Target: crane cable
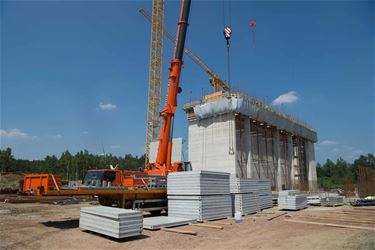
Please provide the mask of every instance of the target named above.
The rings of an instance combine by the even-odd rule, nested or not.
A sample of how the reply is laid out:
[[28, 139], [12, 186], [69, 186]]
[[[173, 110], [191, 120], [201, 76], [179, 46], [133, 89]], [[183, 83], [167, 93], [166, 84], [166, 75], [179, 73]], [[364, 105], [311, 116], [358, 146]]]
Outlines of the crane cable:
[[[228, 9], [229, 19], [229, 23], [226, 23], [226, 14], [225, 3], [223, 0], [223, 17], [224, 29], [223, 34], [226, 41], [227, 55], [227, 70], [228, 78], [227, 83], [231, 90], [232, 89], [231, 82], [231, 76], [230, 57], [230, 40], [232, 32], [231, 25], [231, 8], [230, 1], [228, 1], [229, 5]], [[228, 119], [228, 129], [229, 145], [229, 149], [228, 153], [231, 155], [235, 154], [234, 153], [234, 136], [236, 136], [235, 127], [235, 116], [233, 116], [233, 121], [234, 125], [232, 125], [232, 120], [230, 116]]]

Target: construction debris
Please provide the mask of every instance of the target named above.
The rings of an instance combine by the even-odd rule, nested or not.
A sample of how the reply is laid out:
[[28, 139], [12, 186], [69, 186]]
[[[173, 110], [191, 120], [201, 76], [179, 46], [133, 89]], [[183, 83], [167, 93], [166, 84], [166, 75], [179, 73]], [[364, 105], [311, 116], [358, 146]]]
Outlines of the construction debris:
[[186, 234], [196, 236], [197, 234], [197, 232], [192, 231], [184, 230], [173, 228], [161, 228], [162, 231], [176, 233], [182, 234]]
[[215, 229], [219, 229], [220, 230], [225, 228], [223, 226], [208, 224], [200, 223], [196, 223], [198, 224], [192, 224], [192, 226], [202, 227]]
[[270, 221], [274, 219], [282, 216], [287, 214], [287, 212], [282, 212], [284, 213], [280, 213], [274, 216], [267, 218], [268, 221]]

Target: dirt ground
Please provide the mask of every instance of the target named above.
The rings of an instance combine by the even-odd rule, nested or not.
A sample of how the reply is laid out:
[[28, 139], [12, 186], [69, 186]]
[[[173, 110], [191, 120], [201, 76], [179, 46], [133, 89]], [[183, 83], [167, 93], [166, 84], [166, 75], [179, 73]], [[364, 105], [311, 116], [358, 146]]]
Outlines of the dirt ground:
[[[117, 240], [85, 231], [79, 230], [79, 207], [91, 205], [87, 203], [68, 205], [58, 205], [34, 203], [22, 204], [15, 204], [1, 203], [0, 208], [0, 249], [7, 249], [371, 249], [375, 249], [375, 231], [358, 229], [340, 228], [289, 222], [287, 221], [288, 217], [317, 215], [322, 214], [334, 214], [346, 207], [327, 208], [323, 207], [310, 208], [297, 212], [292, 212], [269, 221], [258, 216], [247, 217], [239, 224], [224, 225], [224, 229], [220, 230], [216, 229], [199, 227], [189, 225], [178, 228], [197, 232], [197, 236], [179, 234], [162, 231], [152, 231], [144, 230], [144, 236], [134, 237], [122, 240]], [[265, 211], [270, 215], [278, 213], [276, 208]]]

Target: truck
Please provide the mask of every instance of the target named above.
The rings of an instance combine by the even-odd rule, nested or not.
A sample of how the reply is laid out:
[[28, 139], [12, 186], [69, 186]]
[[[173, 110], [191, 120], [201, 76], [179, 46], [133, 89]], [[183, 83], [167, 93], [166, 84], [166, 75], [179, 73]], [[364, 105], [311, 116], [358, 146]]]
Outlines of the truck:
[[160, 113], [162, 125], [159, 137], [159, 142], [156, 161], [147, 165], [145, 169], [138, 171], [121, 170], [116, 168], [111, 167], [107, 169], [89, 170], [84, 177], [83, 184], [76, 189], [66, 189], [62, 187], [56, 182], [52, 183], [50, 180], [62, 179], [61, 177], [48, 174], [42, 175], [49, 180], [38, 184], [38, 179], [43, 177], [36, 175], [33, 176], [34, 186], [24, 186], [23, 192], [30, 193], [34, 189], [34, 194], [41, 195], [59, 196], [74, 195], [93, 195], [97, 196], [101, 205], [108, 206], [114, 206], [125, 208], [138, 209], [156, 214], [167, 208], [167, 193], [166, 189], [168, 173], [179, 171], [190, 171], [192, 168], [190, 162], [171, 162], [172, 145], [174, 116], [177, 108], [177, 96], [183, 91], [179, 85], [183, 62], [183, 54], [188, 24], [191, 0], [182, 0], [173, 56], [169, 70], [169, 78], [166, 98], [165, 107]]

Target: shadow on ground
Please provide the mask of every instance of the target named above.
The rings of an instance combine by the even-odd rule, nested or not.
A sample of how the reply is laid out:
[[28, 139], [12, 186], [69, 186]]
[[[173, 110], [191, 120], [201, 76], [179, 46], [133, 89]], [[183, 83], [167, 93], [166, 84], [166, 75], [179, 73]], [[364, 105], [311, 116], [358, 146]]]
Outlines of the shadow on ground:
[[58, 221], [54, 221], [42, 222], [42, 224], [48, 227], [51, 227], [61, 229], [71, 229], [79, 227], [79, 220], [77, 219], [69, 219], [71, 220]]
[[149, 236], [143, 235], [135, 236], [119, 239], [112, 237], [104, 235], [94, 232], [86, 230], [82, 231], [102, 238], [116, 242], [121, 243], [132, 241], [134, 241], [149, 238]]

